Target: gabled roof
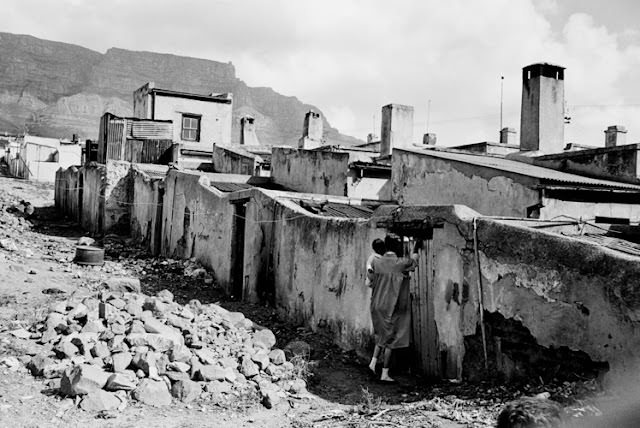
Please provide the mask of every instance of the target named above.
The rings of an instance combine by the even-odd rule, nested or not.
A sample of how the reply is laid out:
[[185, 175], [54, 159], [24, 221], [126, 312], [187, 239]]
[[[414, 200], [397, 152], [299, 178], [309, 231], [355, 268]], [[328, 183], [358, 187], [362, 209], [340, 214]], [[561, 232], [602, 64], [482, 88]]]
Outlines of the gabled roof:
[[571, 185], [640, 191], [640, 185], [636, 185], [607, 180], [595, 179], [574, 174], [557, 171], [552, 169], [504, 158], [473, 154], [432, 150], [417, 150], [404, 148], [393, 149], [403, 151], [414, 153], [419, 155], [454, 161], [490, 168], [534, 178], [541, 180], [544, 184], [564, 184]]

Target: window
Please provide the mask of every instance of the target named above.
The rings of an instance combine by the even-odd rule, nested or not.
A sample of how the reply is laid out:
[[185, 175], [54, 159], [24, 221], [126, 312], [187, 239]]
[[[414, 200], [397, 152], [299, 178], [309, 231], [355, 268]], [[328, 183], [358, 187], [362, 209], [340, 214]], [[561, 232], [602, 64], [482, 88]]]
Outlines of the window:
[[199, 141], [200, 137], [200, 126], [201, 116], [196, 115], [182, 114], [182, 128], [181, 139], [187, 141]]

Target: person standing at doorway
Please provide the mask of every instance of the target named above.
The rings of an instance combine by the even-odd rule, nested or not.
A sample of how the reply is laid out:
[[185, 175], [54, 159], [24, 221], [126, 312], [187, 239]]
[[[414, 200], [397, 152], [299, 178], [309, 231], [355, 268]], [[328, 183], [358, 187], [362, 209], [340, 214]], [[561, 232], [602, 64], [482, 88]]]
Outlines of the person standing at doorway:
[[378, 238], [371, 242], [373, 251], [367, 260], [366, 267], [366, 274], [365, 285], [371, 288], [372, 284], [371, 279], [373, 275], [373, 269], [372, 264], [374, 259], [382, 257], [386, 251], [386, 247], [384, 241]]
[[385, 237], [385, 246], [387, 250], [383, 256], [372, 260], [372, 273], [370, 277], [372, 285], [371, 314], [376, 344], [369, 368], [375, 373], [378, 360], [381, 354], [383, 355], [383, 364], [381, 380], [387, 382], [395, 381], [389, 376], [389, 367], [393, 350], [410, 346], [411, 322], [409, 290], [410, 284], [409, 272], [416, 268], [418, 257], [418, 252], [421, 247], [421, 240], [417, 241], [411, 258], [403, 258], [402, 238], [394, 234], [390, 234]]

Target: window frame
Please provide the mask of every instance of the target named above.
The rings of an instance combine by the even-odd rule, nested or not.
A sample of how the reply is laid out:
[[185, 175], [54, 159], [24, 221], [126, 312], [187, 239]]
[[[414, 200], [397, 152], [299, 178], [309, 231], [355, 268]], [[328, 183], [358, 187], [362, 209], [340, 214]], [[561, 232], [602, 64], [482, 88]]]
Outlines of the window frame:
[[[200, 142], [201, 127], [201, 123], [202, 115], [193, 114], [189, 113], [182, 113], [181, 118], [181, 140], [191, 142]], [[196, 128], [191, 127], [185, 128], [185, 119], [194, 120], [196, 121]], [[185, 131], [188, 132], [194, 131], [194, 129], [196, 134], [194, 139], [189, 138], [185, 138]]]

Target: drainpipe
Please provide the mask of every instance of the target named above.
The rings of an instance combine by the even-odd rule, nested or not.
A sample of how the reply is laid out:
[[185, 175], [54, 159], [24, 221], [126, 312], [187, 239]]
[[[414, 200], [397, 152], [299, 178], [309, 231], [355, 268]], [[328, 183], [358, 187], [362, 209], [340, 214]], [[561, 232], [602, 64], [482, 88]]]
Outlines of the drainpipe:
[[477, 217], [474, 217], [473, 222], [473, 229], [474, 247], [475, 259], [477, 270], [477, 285], [479, 308], [479, 316], [483, 346], [484, 361], [485, 369], [488, 369], [488, 361], [486, 335], [484, 321], [484, 308], [483, 295], [482, 278], [478, 248], [477, 227]]

